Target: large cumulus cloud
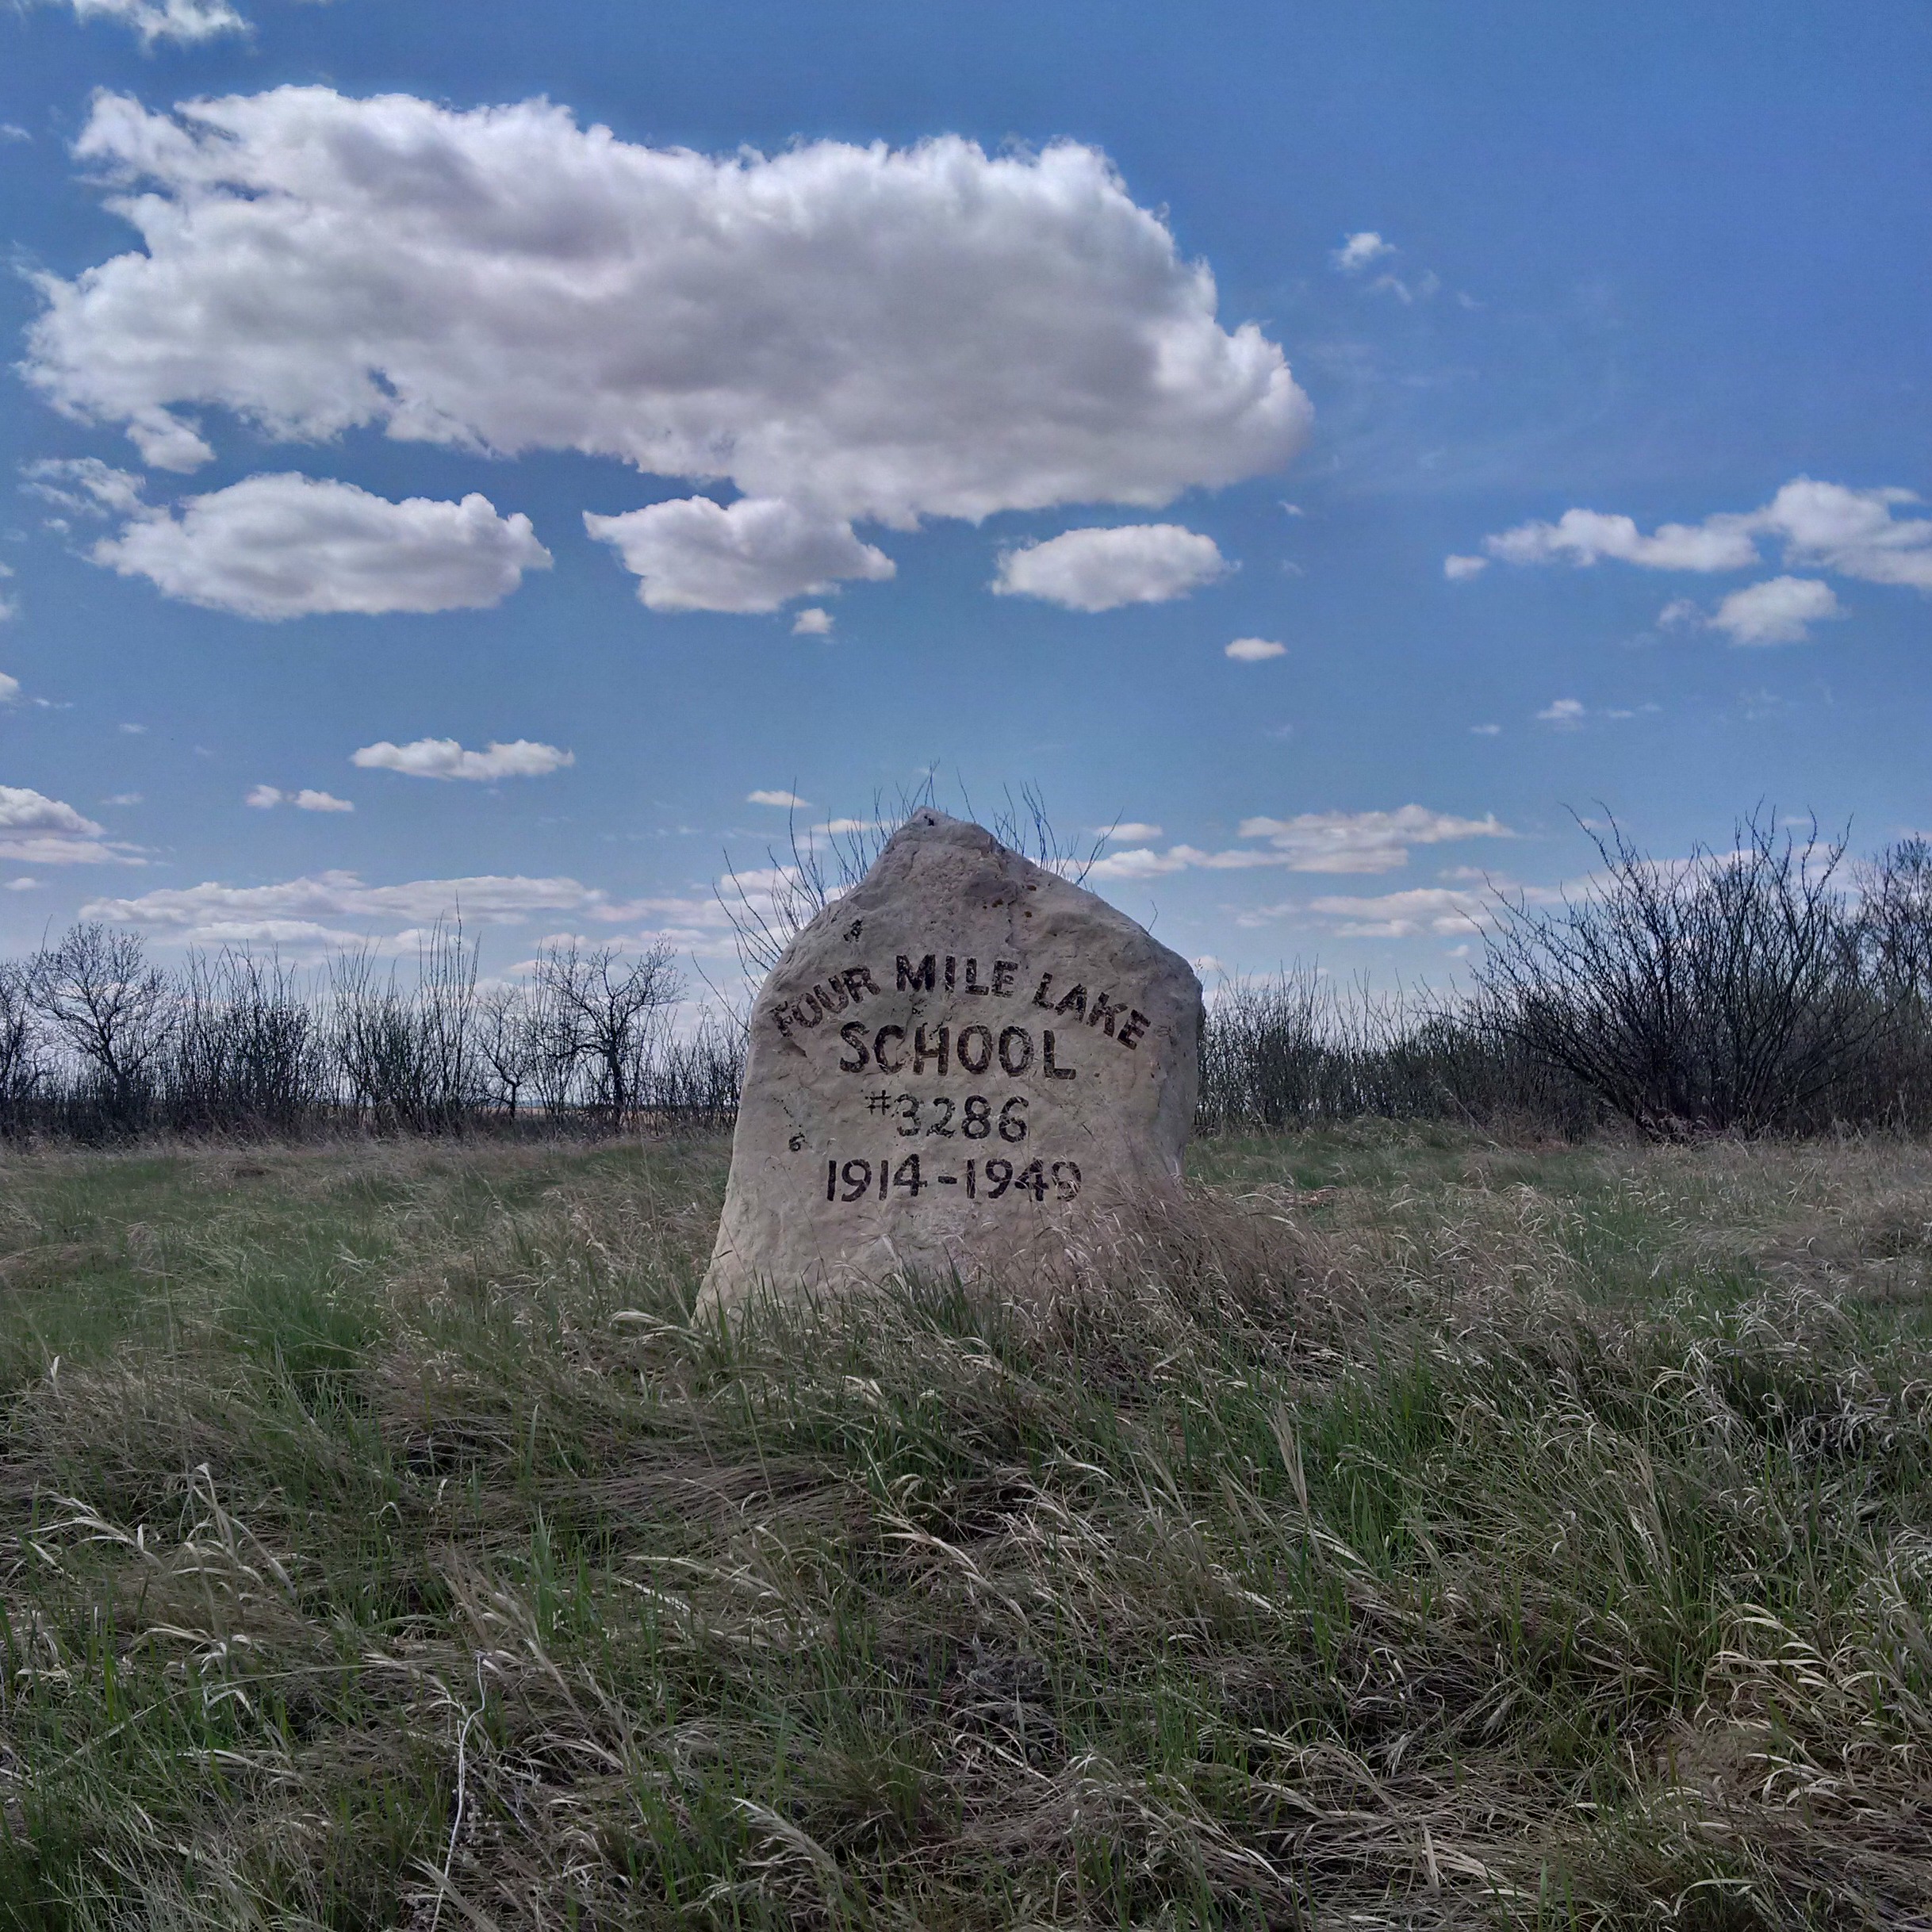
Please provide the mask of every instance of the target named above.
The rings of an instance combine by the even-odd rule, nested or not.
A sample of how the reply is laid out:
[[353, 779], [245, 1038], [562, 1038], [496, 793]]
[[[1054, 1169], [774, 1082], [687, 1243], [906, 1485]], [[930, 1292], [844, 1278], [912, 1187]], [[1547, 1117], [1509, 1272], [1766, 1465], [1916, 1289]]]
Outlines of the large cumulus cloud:
[[[1252, 324], [1223, 329], [1210, 271], [1183, 259], [1161, 217], [1136, 204], [1104, 155], [1077, 143], [997, 156], [954, 136], [900, 151], [822, 140], [776, 155], [723, 158], [628, 144], [547, 102], [458, 112], [403, 94], [359, 101], [311, 86], [191, 103], [166, 115], [112, 94], [98, 98], [76, 151], [120, 185], [114, 204], [145, 244], [68, 279], [43, 275], [26, 370], [50, 401], [80, 419], [121, 424], [152, 465], [190, 470], [209, 454], [207, 410], [230, 411], [277, 438], [323, 439], [355, 427], [497, 453], [570, 448], [787, 504], [835, 542], [854, 519], [908, 529], [927, 516], [970, 518], [1079, 501], [1160, 507], [1191, 485], [1219, 486], [1280, 466], [1294, 451], [1310, 412], [1278, 348]], [[737, 609], [803, 573], [762, 560], [721, 593]], [[679, 599], [717, 563], [661, 577]]]

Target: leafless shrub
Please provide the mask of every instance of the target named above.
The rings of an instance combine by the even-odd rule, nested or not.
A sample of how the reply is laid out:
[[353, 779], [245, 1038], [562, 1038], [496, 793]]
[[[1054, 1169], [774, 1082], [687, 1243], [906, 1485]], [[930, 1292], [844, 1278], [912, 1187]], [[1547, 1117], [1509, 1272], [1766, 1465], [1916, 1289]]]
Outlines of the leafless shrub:
[[476, 1047], [476, 951], [458, 928], [438, 926], [420, 947], [416, 985], [405, 990], [392, 970], [380, 979], [376, 960], [368, 950], [339, 956], [332, 973], [332, 1034], [351, 1113], [381, 1132], [461, 1132], [476, 1105], [479, 1071]]
[[1819, 838], [1815, 824], [1801, 840], [1766, 814], [1742, 823], [1729, 853], [1697, 847], [1682, 864], [1660, 864], [1637, 849], [1616, 826], [1593, 835], [1603, 864], [1597, 889], [1552, 912], [1504, 901], [1478, 974], [1489, 1022], [1502, 1037], [1568, 1073], [1651, 1137], [1669, 1139], [1710, 1131], [1756, 1133], [1807, 1125], [1856, 1067], [1880, 1025], [1880, 1010], [1858, 969], [1855, 927], [1838, 880], [1845, 843]]
[[289, 1133], [305, 1127], [326, 1106], [332, 1088], [327, 1048], [316, 1012], [293, 972], [272, 956], [263, 962], [243, 952], [226, 949], [213, 960], [192, 953], [176, 984], [175, 1022], [161, 1071], [159, 1105], [167, 1125], [190, 1134], [226, 1132]]

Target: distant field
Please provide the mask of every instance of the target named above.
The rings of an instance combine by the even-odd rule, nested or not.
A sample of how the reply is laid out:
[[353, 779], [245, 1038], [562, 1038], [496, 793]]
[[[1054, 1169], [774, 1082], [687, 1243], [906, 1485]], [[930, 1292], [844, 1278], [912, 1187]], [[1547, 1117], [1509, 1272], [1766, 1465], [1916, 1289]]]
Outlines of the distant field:
[[1387, 1125], [1198, 1147], [1197, 1234], [1104, 1295], [991, 1307], [933, 1286], [695, 1329], [686, 1317], [723, 1191], [722, 1142], [560, 1148], [439, 1144], [0, 1157], [0, 1926], [1932, 1926], [1932, 1152], [1892, 1143], [1535, 1149]]

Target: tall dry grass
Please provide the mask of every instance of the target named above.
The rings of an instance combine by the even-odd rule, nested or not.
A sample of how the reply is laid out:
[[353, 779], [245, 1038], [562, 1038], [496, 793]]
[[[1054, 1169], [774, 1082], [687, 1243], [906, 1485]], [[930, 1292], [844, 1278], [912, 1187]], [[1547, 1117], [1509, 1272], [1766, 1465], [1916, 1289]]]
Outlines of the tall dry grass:
[[1512, 1146], [1463, 1130], [1386, 1128], [1217, 1143], [1202, 1153], [1190, 1221], [1104, 1289], [974, 1299], [934, 1282], [700, 1324], [689, 1314], [723, 1179], [715, 1144], [585, 1149], [433, 1146], [15, 1158], [0, 1168], [0, 1922], [23, 1926], [1094, 1925], [1915, 1925], [1932, 1896], [1932, 1498], [1926, 1305], [1932, 1156], [1904, 1144]]

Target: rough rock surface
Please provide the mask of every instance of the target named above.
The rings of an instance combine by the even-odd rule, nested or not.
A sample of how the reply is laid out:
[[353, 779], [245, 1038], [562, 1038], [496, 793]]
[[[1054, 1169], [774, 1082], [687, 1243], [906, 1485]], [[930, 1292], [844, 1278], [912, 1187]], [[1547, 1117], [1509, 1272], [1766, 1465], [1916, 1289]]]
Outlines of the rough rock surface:
[[707, 1302], [735, 1300], [754, 1285], [838, 1286], [909, 1270], [990, 1280], [1015, 1290], [1088, 1263], [1163, 1213], [1179, 1197], [1181, 1159], [1196, 1102], [1201, 986], [1186, 962], [1119, 911], [1002, 845], [981, 827], [922, 809], [892, 836], [861, 883], [799, 933], [757, 995], [723, 1223], [704, 1286]]

